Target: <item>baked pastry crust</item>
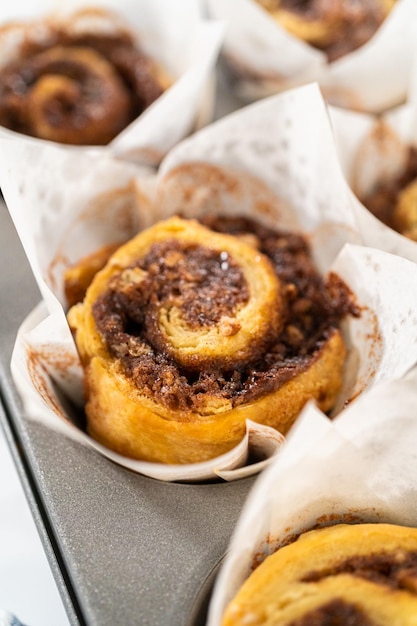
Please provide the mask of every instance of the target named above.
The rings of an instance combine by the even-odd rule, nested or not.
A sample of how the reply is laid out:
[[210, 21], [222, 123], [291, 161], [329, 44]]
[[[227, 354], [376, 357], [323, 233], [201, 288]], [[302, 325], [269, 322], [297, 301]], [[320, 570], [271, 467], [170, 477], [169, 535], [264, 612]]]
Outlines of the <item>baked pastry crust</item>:
[[[207, 460], [230, 450], [243, 439], [247, 419], [273, 427], [285, 434], [308, 399], [315, 399], [324, 412], [332, 408], [341, 387], [346, 350], [340, 330], [332, 326], [310, 357], [298, 357], [282, 368], [284, 375], [279, 384], [274, 381], [274, 373], [252, 374], [255, 378], [234, 395], [218, 387], [216, 379], [228, 373], [227, 388], [236, 386], [234, 380], [248, 363], [260, 363], [280, 335], [286, 320], [286, 293], [267, 256], [242, 238], [209, 229], [195, 221], [174, 217], [145, 230], [118, 250], [94, 279], [83, 302], [71, 308], [68, 317], [85, 371], [86, 409], [89, 434], [102, 444], [126, 456], [163, 463], [187, 463]], [[264, 389], [251, 395], [251, 386], [257, 390], [257, 377], [263, 376]], [[146, 307], [139, 299], [139, 292], [146, 295]], [[126, 323], [124, 303], [131, 319]], [[138, 328], [131, 332], [133, 317]], [[139, 337], [139, 326], [146, 339]]]
[[333, 624], [348, 624], [352, 626], [391, 626], [395, 624], [410, 625], [415, 623], [417, 612], [417, 529], [381, 523], [377, 524], [337, 525], [304, 533], [297, 541], [282, 548], [270, 556], [251, 574], [227, 608], [222, 626], [256, 625], [271, 626], [299, 626]]

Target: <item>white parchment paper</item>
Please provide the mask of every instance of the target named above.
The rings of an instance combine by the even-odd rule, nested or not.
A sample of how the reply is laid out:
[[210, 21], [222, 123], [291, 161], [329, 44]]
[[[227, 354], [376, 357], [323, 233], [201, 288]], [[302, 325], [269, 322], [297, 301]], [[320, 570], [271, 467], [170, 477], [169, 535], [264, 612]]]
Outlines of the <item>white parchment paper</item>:
[[409, 95], [406, 104], [396, 107], [382, 115], [377, 117], [366, 113], [349, 111], [334, 106], [328, 107], [337, 149], [337, 156], [347, 181], [356, 196], [354, 203], [357, 225], [365, 244], [385, 250], [417, 262], [417, 242], [411, 240], [385, 225], [379, 220], [361, 203], [360, 199], [366, 196], [381, 181], [385, 181], [398, 175], [405, 166], [410, 146], [417, 148], [417, 66], [414, 66], [410, 82]]
[[[78, 403], [82, 402], [80, 394], [82, 376], [65, 317], [63, 273], [70, 264], [105, 244], [124, 239], [153, 222], [177, 213], [197, 217], [208, 212], [251, 216], [276, 228], [298, 230], [309, 239], [317, 265], [323, 273], [333, 270], [349, 285], [361, 308], [361, 317], [346, 320], [344, 330], [349, 351], [344, 387], [335, 412], [340, 411], [346, 402], [377, 383], [401, 377], [417, 360], [417, 316], [413, 295], [417, 290], [417, 266], [406, 259], [360, 245], [362, 237], [356, 227], [352, 193], [338, 165], [331, 127], [326, 108], [317, 86], [313, 85], [267, 99], [237, 112], [202, 130], [173, 149], [163, 162], [158, 174], [97, 154], [84, 153], [81, 159], [65, 149], [38, 143], [0, 139], [0, 185], [44, 299], [45, 309], [24, 325], [17, 340], [13, 369], [22, 397], [37, 397], [37, 410], [27, 409], [31, 417], [62, 427], [73, 436], [77, 429], [66, 424], [67, 413], [50, 381], [54, 380]], [[149, 475], [168, 480], [202, 478], [221, 473], [218, 459], [203, 467], [158, 467], [154, 464], [134, 462], [118, 457], [117, 461]], [[267, 432], [268, 456], [278, 451], [282, 438], [276, 435], [271, 449], [271, 435]], [[231, 465], [245, 465], [241, 458], [236, 464], [233, 450], [222, 468], [229, 471]], [[77, 431], [79, 437], [114, 459], [115, 455], [105, 450]], [[259, 470], [254, 466], [236, 473]], [[72, 369], [74, 376], [68, 376], [69, 363]]]

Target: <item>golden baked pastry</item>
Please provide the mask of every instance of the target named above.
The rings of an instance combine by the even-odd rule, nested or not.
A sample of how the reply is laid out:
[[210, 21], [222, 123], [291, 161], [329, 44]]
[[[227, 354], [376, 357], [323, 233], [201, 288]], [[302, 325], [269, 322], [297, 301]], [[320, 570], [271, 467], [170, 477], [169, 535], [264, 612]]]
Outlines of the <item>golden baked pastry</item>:
[[379, 182], [377, 186], [366, 195], [360, 198], [364, 205], [379, 219], [387, 225], [410, 239], [417, 241], [417, 152], [416, 148], [410, 148], [405, 166], [398, 176], [387, 178]]
[[356, 49], [368, 41], [382, 23], [394, 5], [397, 0], [332, 0], [257, 0], [279, 23], [285, 29], [296, 37], [326, 52], [328, 59], [332, 61]]
[[345, 288], [336, 278], [326, 286], [313, 267], [306, 242], [301, 236], [274, 232], [251, 221], [228, 218], [210, 218], [210, 227], [196, 221], [173, 217], [144, 231], [118, 249], [103, 269], [96, 274], [83, 301], [70, 309], [68, 317], [85, 371], [87, 429], [92, 437], [108, 447], [128, 457], [167, 463], [191, 463], [213, 458], [233, 448], [244, 436], [246, 418], [286, 432], [308, 399], [316, 399], [323, 411], [331, 410], [341, 386], [346, 349], [338, 324], [345, 314], [358, 312]]
[[417, 529], [381, 523], [377, 524], [337, 525], [304, 533], [297, 541], [282, 548], [270, 556], [250, 575], [227, 609], [221, 626], [334, 626], [338, 625], [349, 626], [415, 626], [417, 618]]
[[[28, 135], [65, 144], [86, 145], [103, 145], [108, 143], [160, 96], [169, 83], [159, 66], [141, 50], [128, 29], [119, 25], [116, 16], [103, 10], [91, 9], [77, 12], [66, 22], [45, 21], [41, 24], [48, 34], [41, 39], [29, 36], [16, 57], [0, 69], [0, 124], [7, 128]], [[93, 23], [96, 18], [108, 21], [109, 26], [106, 31], [94, 32]], [[91, 19], [90, 31], [85, 26], [85, 20]], [[77, 28], [78, 22], [83, 27]]]
[[405, 236], [417, 242], [417, 178], [410, 183], [399, 193], [396, 205], [395, 205], [393, 218], [396, 229]]
[[77, 263], [68, 267], [64, 273], [64, 292], [67, 304], [70, 308], [84, 299], [87, 289], [91, 283], [96, 273], [105, 266], [111, 255], [119, 248], [121, 244], [110, 244], [102, 247], [86, 257], [84, 257]]

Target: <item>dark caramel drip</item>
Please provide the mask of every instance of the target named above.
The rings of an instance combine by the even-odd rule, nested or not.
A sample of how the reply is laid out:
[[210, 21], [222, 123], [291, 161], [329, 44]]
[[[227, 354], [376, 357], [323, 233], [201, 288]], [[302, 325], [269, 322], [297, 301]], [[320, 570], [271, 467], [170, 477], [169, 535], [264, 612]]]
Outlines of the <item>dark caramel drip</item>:
[[[170, 409], [197, 410], [202, 398], [209, 396], [230, 400], [234, 406], [256, 399], [276, 389], [309, 367], [313, 359], [317, 358], [324, 343], [332, 334], [346, 314], [358, 315], [358, 311], [345, 285], [335, 278], [326, 285], [314, 268], [307, 243], [301, 236], [272, 231], [250, 220], [212, 218], [202, 220], [214, 230], [244, 237], [250, 236], [260, 250], [269, 257], [283, 285], [284, 296], [287, 303], [283, 312], [285, 322], [283, 333], [273, 338], [260, 358], [258, 354], [244, 366], [224, 371], [219, 368], [218, 363], [199, 372], [188, 371], [177, 364], [163, 351], [155, 351], [153, 343], [156, 314], [161, 302], [176, 301], [181, 305], [188, 322], [195, 326], [214, 325], [224, 314], [232, 315], [234, 309], [248, 299], [247, 288], [239, 267], [201, 246], [186, 250], [178, 243], [171, 242], [153, 246], [145, 259], [139, 259], [137, 266], [150, 272], [137, 286], [123, 284], [119, 277], [114, 277], [111, 283], [112, 287], [99, 298], [93, 307], [93, 313], [97, 327], [112, 354], [120, 359], [128, 376], [137, 382], [143, 392]], [[227, 269], [220, 266], [227, 261]]]
[[313, 571], [307, 574], [302, 578], [302, 582], [317, 582], [329, 576], [336, 576], [340, 574], [350, 574], [356, 577], [365, 579], [374, 583], [388, 586], [393, 589], [399, 589], [406, 590], [417, 596], [417, 552], [413, 551], [409, 552], [399, 550], [395, 552], [354, 556], [334, 565], [327, 569], [319, 571]]
[[313, 610], [306, 613], [301, 617], [288, 623], [287, 626], [376, 626], [375, 622], [366, 615], [364, 611], [352, 604], [339, 599], [335, 599]]

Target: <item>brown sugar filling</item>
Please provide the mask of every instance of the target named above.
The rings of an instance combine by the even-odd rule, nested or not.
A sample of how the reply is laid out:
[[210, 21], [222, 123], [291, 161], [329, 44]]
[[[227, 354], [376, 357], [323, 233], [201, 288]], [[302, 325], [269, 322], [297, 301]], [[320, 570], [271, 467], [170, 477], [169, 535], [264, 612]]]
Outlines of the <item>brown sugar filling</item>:
[[399, 550], [395, 552], [353, 556], [325, 570], [317, 571], [313, 571], [303, 576], [302, 582], [317, 582], [329, 576], [336, 576], [339, 574], [349, 574], [382, 585], [386, 585], [393, 589], [399, 589], [406, 590], [417, 596], [417, 552], [413, 551], [407, 552]]
[[[324, 570], [309, 572], [300, 581], [315, 583], [325, 578], [342, 574], [347, 574], [370, 581], [377, 584], [386, 586], [392, 589], [407, 591], [417, 596], [417, 551], [406, 552], [399, 550], [393, 553], [386, 553], [354, 556]], [[291, 622], [288, 626], [372, 626], [376, 623], [368, 617], [360, 608], [349, 602], [336, 598], [330, 602], [326, 603], [314, 610], [310, 611], [298, 619]]]
[[327, 603], [312, 611], [308, 612], [301, 617], [288, 623], [287, 626], [377, 626], [375, 622], [368, 617], [361, 609], [351, 604], [340, 599], [336, 599]]
[[201, 328], [217, 323], [224, 315], [232, 317], [235, 310], [249, 298], [247, 285], [240, 268], [224, 254], [199, 245], [186, 245], [174, 240], [154, 244], [144, 257], [112, 278], [108, 290], [99, 297], [92, 308], [97, 328], [112, 355], [119, 359], [127, 375], [135, 382], [142, 393], [168, 408], [197, 411], [202, 398], [207, 395], [230, 400], [234, 406], [254, 400], [274, 390], [306, 369], [317, 358], [324, 343], [339, 326], [341, 320], [346, 314], [360, 315], [348, 289], [334, 274], [326, 284], [314, 268], [307, 241], [300, 235], [273, 231], [251, 220], [230, 218], [207, 218], [204, 223], [214, 230], [231, 234], [249, 241], [269, 258], [284, 288], [286, 303], [284, 330], [277, 336], [272, 336], [263, 354], [255, 353], [245, 366], [223, 371], [217, 361], [203, 371], [195, 372], [180, 366], [162, 350], [155, 350], [154, 340], [156, 313], [163, 302], [174, 302], [179, 305], [188, 323]]
[[[107, 143], [137, 117], [161, 95], [163, 89], [156, 76], [152, 60], [138, 48], [129, 33], [123, 32], [114, 35], [96, 34], [71, 35], [58, 29], [45, 45], [27, 41], [18, 58], [0, 70], [0, 124], [10, 129], [27, 135], [38, 136], [36, 125], [33, 121], [27, 100], [34, 86], [44, 77], [51, 75], [70, 78], [78, 84], [79, 92], [72, 94], [70, 89], [56, 89], [56, 95], [52, 95], [43, 109], [43, 116], [51, 126], [62, 125], [74, 130], [74, 140], [69, 137], [61, 141], [65, 143], [89, 143], [80, 141], [79, 129], [98, 116], [98, 102], [101, 108], [114, 95], [113, 89], [120, 90], [121, 108], [117, 124], [110, 132], [106, 130], [102, 139], [95, 137], [94, 144]], [[96, 72], [95, 64], [86, 57], [85, 62], [65, 57], [65, 50], [92, 50], [108, 63], [115, 78], [105, 78]], [[57, 53], [50, 56], [51, 50]]]

